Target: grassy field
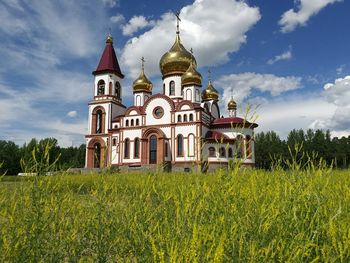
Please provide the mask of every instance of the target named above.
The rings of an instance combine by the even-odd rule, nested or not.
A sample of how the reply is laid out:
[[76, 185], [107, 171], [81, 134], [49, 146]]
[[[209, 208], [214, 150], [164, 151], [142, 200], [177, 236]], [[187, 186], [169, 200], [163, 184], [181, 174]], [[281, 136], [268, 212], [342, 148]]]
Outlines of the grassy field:
[[0, 183], [0, 262], [153, 262], [223, 262], [350, 262], [350, 171], [313, 172], [285, 171], [270, 172], [255, 170], [240, 170], [232, 172], [218, 171], [214, 174], [122, 174], [88, 175], [60, 175], [54, 176], [10, 179], [3, 177]]

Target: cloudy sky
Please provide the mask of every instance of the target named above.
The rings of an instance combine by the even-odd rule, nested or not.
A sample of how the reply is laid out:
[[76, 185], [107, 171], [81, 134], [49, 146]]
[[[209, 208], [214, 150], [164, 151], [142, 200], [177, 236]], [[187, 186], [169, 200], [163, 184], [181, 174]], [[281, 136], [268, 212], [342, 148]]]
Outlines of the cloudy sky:
[[88, 1], [54, 0], [0, 0], [0, 140], [11, 140], [21, 145], [32, 138], [56, 137], [63, 146], [78, 145], [84, 142], [87, 124], [87, 104], [92, 97], [93, 77], [91, 73], [96, 67], [105, 44], [106, 36], [111, 29], [120, 65], [126, 77], [123, 83], [125, 97], [123, 101], [129, 107], [132, 102], [132, 81], [140, 71], [140, 57], [146, 57], [146, 74], [153, 80], [155, 94], [161, 91], [161, 79], [158, 65], [160, 57], [170, 48], [175, 38], [176, 22], [173, 12], [180, 11], [181, 22], [180, 26], [182, 41], [187, 49], [193, 48], [199, 69], [203, 77], [203, 85], [207, 84], [207, 70], [211, 68], [214, 85], [221, 93], [220, 104], [224, 115], [227, 102], [232, 94], [240, 106], [250, 104], [257, 108], [259, 131], [276, 130], [283, 138], [292, 128], [319, 128], [331, 130], [334, 136], [349, 135], [350, 131], [350, 38], [348, 26], [350, 22], [350, 0], [249, 0], [245, 1], [227, 0], [198, 0], [194, 1], [152, 0], [92, 0]]

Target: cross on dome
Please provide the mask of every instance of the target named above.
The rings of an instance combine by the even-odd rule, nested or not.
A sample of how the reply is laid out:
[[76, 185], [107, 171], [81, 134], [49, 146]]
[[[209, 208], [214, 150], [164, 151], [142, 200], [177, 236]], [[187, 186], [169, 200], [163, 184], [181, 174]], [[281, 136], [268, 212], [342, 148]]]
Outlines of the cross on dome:
[[175, 13], [175, 15], [177, 19], [177, 29], [176, 33], [179, 34], [179, 22], [181, 21], [180, 16], [180, 11], [179, 11]]

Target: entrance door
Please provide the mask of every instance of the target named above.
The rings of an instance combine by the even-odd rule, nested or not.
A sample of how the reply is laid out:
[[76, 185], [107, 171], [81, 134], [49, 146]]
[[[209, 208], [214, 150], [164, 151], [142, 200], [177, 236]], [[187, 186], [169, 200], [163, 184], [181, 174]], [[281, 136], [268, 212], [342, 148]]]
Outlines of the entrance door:
[[98, 143], [97, 142], [94, 146], [94, 168], [100, 168], [101, 162], [101, 145]]
[[152, 164], [156, 164], [157, 162], [157, 139], [156, 135], [152, 135], [149, 140], [149, 154], [150, 158], [149, 163]]

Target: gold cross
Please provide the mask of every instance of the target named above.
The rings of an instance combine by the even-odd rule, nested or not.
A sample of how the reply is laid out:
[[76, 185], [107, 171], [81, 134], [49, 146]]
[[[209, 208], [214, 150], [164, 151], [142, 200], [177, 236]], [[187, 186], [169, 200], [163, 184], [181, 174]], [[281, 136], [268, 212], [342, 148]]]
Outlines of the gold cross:
[[177, 19], [177, 33], [179, 33], [179, 21], [181, 21], [180, 16], [180, 12], [179, 11], [175, 13], [175, 15]]
[[145, 61], [144, 57], [141, 58], [142, 65], [142, 69], [144, 69], [144, 65]]

